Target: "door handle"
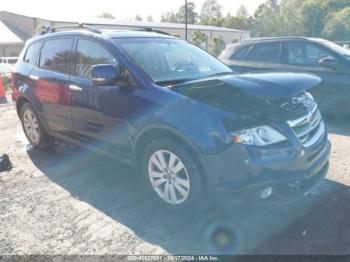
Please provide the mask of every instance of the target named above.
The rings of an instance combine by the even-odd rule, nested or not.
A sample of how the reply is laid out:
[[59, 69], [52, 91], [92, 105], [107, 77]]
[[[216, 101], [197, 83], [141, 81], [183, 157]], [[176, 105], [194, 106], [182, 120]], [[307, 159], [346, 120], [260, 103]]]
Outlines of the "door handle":
[[29, 78], [33, 80], [39, 80], [40, 78], [39, 77], [34, 75], [30, 75]]
[[82, 91], [82, 88], [78, 86], [74, 85], [69, 85], [69, 89], [73, 91]]

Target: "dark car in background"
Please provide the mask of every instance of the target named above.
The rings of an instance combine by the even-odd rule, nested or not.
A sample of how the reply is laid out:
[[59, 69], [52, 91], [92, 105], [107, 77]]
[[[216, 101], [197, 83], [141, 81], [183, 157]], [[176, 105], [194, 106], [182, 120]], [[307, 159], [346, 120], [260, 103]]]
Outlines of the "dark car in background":
[[315, 74], [322, 79], [322, 83], [310, 91], [319, 105], [322, 112], [340, 115], [350, 115], [350, 51], [345, 49], [334, 43], [323, 39], [296, 37], [285, 37], [283, 38], [255, 38], [236, 44], [227, 46], [219, 58], [237, 73], [258, 72], [298, 72]]
[[16, 107], [28, 140], [36, 148], [43, 148], [51, 143], [53, 136], [85, 147], [132, 165], [141, 167], [145, 185], [160, 199], [169, 204], [176, 205], [187, 203], [201, 192], [217, 191], [224, 192], [230, 197], [235, 197], [242, 192], [247, 192], [256, 200], [302, 195], [323, 179], [327, 172], [330, 147], [323, 121], [317, 105], [307, 90], [320, 83], [319, 77], [300, 74], [255, 74], [234, 76], [231, 69], [208, 53], [189, 43], [171, 36], [152, 32], [131, 32], [103, 31], [80, 26], [80, 29], [57, 32], [53, 29], [47, 29], [28, 41], [13, 71], [12, 86], [16, 94]]

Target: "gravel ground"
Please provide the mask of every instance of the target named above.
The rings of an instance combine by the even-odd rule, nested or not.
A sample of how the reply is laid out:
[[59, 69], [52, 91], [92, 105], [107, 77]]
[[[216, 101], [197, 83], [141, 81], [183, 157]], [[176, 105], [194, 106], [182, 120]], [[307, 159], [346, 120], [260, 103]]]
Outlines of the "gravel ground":
[[[190, 207], [185, 210], [170, 210], [166, 207], [156, 204], [144, 190], [136, 172], [131, 168], [67, 144], [60, 142], [52, 149], [44, 151], [35, 150], [28, 145], [23, 133], [13, 103], [0, 105], [0, 153], [7, 153], [15, 166], [11, 171], [0, 173], [0, 255], [48, 254], [53, 255], [92, 255], [115, 254], [123, 255], [140, 254], [220, 254], [224, 253], [247, 254], [350, 254], [350, 126], [332, 124], [329, 128], [331, 141], [333, 145], [330, 170], [326, 180], [302, 200], [281, 205], [248, 205], [223, 201], [210, 201], [205, 199], [194, 208]], [[222, 225], [227, 232], [233, 232], [232, 245], [222, 246], [228, 239], [222, 238], [218, 243], [214, 241], [213, 232]]]

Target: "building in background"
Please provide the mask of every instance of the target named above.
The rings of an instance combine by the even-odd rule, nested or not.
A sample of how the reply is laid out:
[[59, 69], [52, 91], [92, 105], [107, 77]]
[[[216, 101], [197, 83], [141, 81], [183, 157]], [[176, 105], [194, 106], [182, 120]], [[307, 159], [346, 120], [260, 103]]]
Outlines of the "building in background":
[[[58, 26], [76, 24], [79, 22], [90, 24], [96, 26], [97, 28], [121, 30], [136, 30], [142, 28], [151, 28], [151, 29], [163, 31], [172, 35], [185, 39], [185, 24], [169, 23], [161, 23], [141, 21], [120, 21], [112, 19], [104, 19], [100, 18], [83, 21], [65, 21], [51, 20], [34, 17], [31, 17], [5, 11], [0, 11], [0, 56], [18, 56], [26, 40], [30, 38], [41, 26]], [[206, 40], [203, 44], [203, 47], [207, 47], [209, 39], [221, 38], [225, 44], [230, 44], [234, 42], [238, 42], [249, 38], [249, 32], [245, 31], [213, 26], [193, 25], [188, 25], [188, 40], [191, 41], [192, 32], [199, 31], [206, 35]]]

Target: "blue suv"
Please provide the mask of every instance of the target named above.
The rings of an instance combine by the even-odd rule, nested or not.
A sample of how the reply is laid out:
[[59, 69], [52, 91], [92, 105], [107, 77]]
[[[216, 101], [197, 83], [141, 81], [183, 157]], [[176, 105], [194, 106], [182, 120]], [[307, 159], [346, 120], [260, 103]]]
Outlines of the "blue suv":
[[140, 166], [145, 183], [154, 196], [171, 205], [182, 205], [196, 198], [201, 192], [210, 190], [224, 194], [231, 198], [246, 196], [250, 199], [271, 200], [303, 194], [324, 178], [327, 172], [330, 146], [324, 124], [316, 103], [306, 90], [321, 83], [318, 77], [303, 74], [281, 73], [234, 75], [230, 68], [203, 50], [187, 42], [165, 34], [148, 31], [101, 31], [81, 24], [77, 29], [69, 30], [47, 28], [28, 41], [14, 69], [12, 77], [12, 85], [18, 114], [29, 142], [36, 148], [44, 148], [52, 143], [53, 138], [58, 138], [93, 150], [132, 165]]

